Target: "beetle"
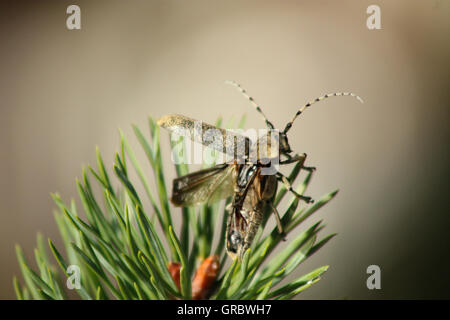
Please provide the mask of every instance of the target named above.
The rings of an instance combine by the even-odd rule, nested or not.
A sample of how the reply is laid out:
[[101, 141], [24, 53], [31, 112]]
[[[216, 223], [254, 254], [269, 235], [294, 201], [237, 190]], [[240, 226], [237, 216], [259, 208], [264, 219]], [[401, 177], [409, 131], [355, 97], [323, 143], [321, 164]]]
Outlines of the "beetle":
[[229, 213], [226, 234], [226, 249], [231, 258], [242, 260], [244, 254], [251, 245], [257, 231], [261, 224], [266, 207], [270, 206], [275, 216], [279, 233], [284, 234], [280, 216], [273, 204], [278, 182], [282, 182], [284, 186], [298, 198], [308, 203], [314, 202], [311, 198], [297, 193], [292, 187], [287, 177], [277, 170], [268, 174], [267, 171], [274, 161], [282, 165], [299, 162], [302, 169], [311, 171], [316, 168], [304, 166], [306, 154], [293, 154], [288, 141], [287, 134], [296, 119], [305, 109], [318, 102], [333, 96], [351, 96], [363, 102], [361, 98], [354, 93], [342, 92], [326, 94], [311, 101], [299, 108], [292, 120], [287, 123], [283, 131], [278, 132], [252, 97], [237, 83], [233, 81], [227, 82], [233, 85], [249, 100], [256, 110], [263, 117], [269, 132], [253, 142], [247, 137], [233, 131], [220, 128], [196, 120], [183, 115], [166, 115], [157, 121], [158, 125], [178, 134], [187, 135], [194, 141], [233, 157], [232, 161], [223, 163], [179, 177], [173, 180], [172, 196], [171, 201], [176, 206], [191, 206], [206, 202], [211, 203], [231, 196], [233, 200], [227, 209]]

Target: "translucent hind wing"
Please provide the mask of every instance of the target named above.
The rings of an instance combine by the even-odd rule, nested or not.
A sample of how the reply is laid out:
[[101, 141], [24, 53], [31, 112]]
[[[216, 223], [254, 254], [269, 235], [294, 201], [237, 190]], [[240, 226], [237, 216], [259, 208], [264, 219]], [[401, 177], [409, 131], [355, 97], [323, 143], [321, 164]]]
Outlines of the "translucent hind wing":
[[173, 184], [172, 198], [171, 200], [174, 205], [179, 206], [191, 206], [206, 202], [210, 203], [232, 196], [234, 192], [234, 185], [236, 178], [236, 169], [234, 165], [226, 163], [214, 166], [214, 167], [202, 170], [174, 179]]

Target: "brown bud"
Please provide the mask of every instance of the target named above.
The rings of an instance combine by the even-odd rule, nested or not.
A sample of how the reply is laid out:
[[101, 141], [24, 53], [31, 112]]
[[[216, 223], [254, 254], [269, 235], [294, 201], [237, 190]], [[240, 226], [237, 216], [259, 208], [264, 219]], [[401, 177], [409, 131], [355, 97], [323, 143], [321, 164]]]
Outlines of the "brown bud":
[[219, 273], [220, 269], [219, 258], [215, 255], [209, 257], [204, 260], [197, 270], [194, 279], [192, 283], [192, 298], [196, 300], [205, 299], [210, 291], [211, 287]]
[[175, 283], [179, 290], [180, 290], [180, 272], [181, 264], [178, 262], [169, 262], [168, 269]]

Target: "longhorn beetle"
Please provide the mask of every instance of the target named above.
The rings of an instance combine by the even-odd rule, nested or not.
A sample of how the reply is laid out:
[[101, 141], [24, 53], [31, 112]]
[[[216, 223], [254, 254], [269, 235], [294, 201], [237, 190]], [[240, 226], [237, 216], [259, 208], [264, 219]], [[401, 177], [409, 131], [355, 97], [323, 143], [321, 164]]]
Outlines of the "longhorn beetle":
[[[313, 202], [312, 198], [301, 195], [294, 191], [286, 176], [277, 171], [272, 174], [263, 174], [263, 169], [267, 168], [271, 160], [276, 160], [281, 165], [299, 162], [302, 168], [311, 171], [315, 168], [303, 166], [307, 154], [292, 155], [292, 151], [288, 142], [287, 133], [298, 116], [307, 108], [317, 102], [333, 96], [352, 96], [363, 102], [361, 98], [353, 93], [343, 92], [326, 94], [307, 103], [298, 110], [293, 118], [276, 137], [276, 147], [272, 146], [272, 135], [275, 129], [273, 125], [267, 118], [260, 107], [237, 82], [230, 81], [226, 83], [234, 85], [251, 103], [262, 116], [269, 130], [268, 134], [261, 137], [253, 145], [249, 138], [232, 131], [223, 129], [180, 115], [167, 115], [158, 120], [158, 125], [167, 129], [172, 132], [180, 133], [187, 132], [191, 139], [213, 149], [234, 157], [232, 161], [216, 165], [210, 168], [191, 173], [173, 180], [172, 203], [177, 206], [190, 206], [205, 202], [212, 202], [232, 196], [234, 200], [226, 210], [230, 211], [227, 223], [226, 238], [226, 251], [233, 259], [237, 258], [241, 260], [245, 252], [249, 248], [262, 221], [266, 206], [270, 206], [274, 213], [279, 233], [284, 234], [283, 228], [279, 214], [273, 204], [273, 199], [276, 192], [278, 181], [282, 182], [286, 188], [298, 198], [308, 203]], [[286, 159], [281, 161], [281, 155]]]

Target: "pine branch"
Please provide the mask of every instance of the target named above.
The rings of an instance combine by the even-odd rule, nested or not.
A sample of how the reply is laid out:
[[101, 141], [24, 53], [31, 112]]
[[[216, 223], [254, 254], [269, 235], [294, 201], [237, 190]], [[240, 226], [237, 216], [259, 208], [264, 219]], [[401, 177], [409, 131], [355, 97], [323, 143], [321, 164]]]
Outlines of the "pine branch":
[[[52, 195], [58, 209], [55, 216], [64, 246], [58, 249], [49, 238], [47, 248], [40, 234], [35, 254], [37, 270], [33, 270], [19, 246], [15, 247], [23, 279], [23, 284], [14, 276], [13, 284], [18, 299], [67, 299], [68, 283], [81, 299], [183, 299], [200, 298], [223, 299], [290, 299], [318, 281], [329, 266], [321, 267], [286, 284], [285, 278], [297, 269], [299, 265], [329, 241], [335, 235], [330, 235], [318, 240], [318, 234], [323, 228], [321, 220], [299, 234], [275, 254], [275, 250], [283, 240], [275, 226], [267, 235], [263, 232], [270, 214], [266, 215], [251, 247], [245, 254], [242, 262], [234, 261], [226, 269], [224, 265], [228, 258], [224, 249], [224, 240], [227, 216], [219, 204], [177, 209], [170, 208], [159, 139], [159, 127], [149, 118], [150, 135], [146, 137], [137, 126], [133, 126], [134, 133], [152, 168], [154, 189], [124, 134], [120, 131], [120, 152], [115, 155], [115, 161], [111, 172], [106, 169], [100, 152], [97, 147], [97, 168], [83, 168], [81, 181], [76, 182], [85, 218], [81, 218], [75, 203], [65, 204], [58, 194]], [[300, 204], [297, 198], [291, 199], [281, 218], [282, 224], [288, 235], [302, 224], [305, 220], [330, 201], [338, 192], [334, 191], [326, 195], [313, 205], [299, 209]], [[180, 233], [173, 229], [172, 210], [181, 210], [182, 217]], [[280, 203], [289, 192], [282, 186], [273, 201], [281, 213]], [[312, 179], [310, 171], [295, 190], [302, 195]], [[179, 161], [175, 166], [178, 177], [189, 173], [188, 165]], [[295, 165], [289, 176], [289, 181], [293, 184], [300, 174], [300, 165]], [[137, 190], [137, 181], [132, 181], [129, 174], [134, 169], [144, 190], [142, 195]], [[93, 183], [103, 191], [99, 197], [93, 191]], [[242, 127], [245, 120], [244, 116], [238, 124]], [[220, 126], [222, 122], [220, 118], [215, 125]], [[148, 201], [150, 209], [143, 205]], [[112, 180], [111, 173], [117, 178]], [[214, 241], [218, 244], [213, 248]]]

